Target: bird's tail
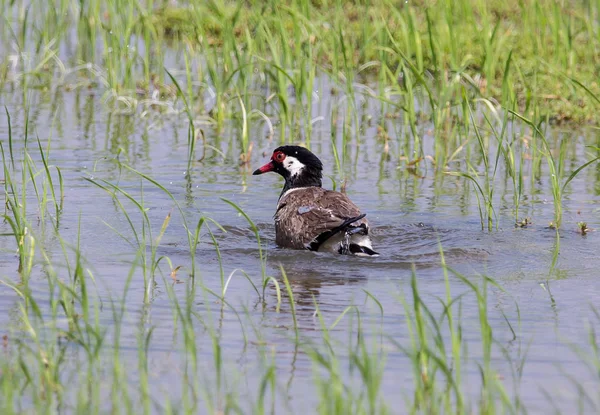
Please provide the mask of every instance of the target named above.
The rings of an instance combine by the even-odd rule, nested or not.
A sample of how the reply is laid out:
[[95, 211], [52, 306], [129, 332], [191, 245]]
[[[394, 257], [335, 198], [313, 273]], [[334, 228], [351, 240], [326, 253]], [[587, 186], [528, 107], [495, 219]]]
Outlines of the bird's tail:
[[[306, 248], [312, 251], [318, 251], [322, 244], [324, 243], [332, 237], [342, 231], [346, 231], [352, 224], [362, 219], [366, 216], [366, 213], [360, 215], [346, 220], [340, 225], [328, 231], [322, 233], [315, 238]], [[367, 228], [355, 227], [356, 231], [353, 228], [352, 233], [363, 230]]]
[[349, 245], [349, 252], [354, 255], [361, 256], [379, 256], [379, 253], [364, 245], [361, 245], [353, 243]]

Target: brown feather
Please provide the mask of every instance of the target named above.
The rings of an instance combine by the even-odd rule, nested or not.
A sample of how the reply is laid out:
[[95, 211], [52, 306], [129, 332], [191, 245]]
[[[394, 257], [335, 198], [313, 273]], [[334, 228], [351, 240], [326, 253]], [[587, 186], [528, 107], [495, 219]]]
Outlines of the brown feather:
[[[348, 219], [359, 216], [361, 213], [359, 208], [351, 202], [345, 194], [328, 190], [318, 187], [295, 188], [281, 196], [275, 216], [276, 236], [276, 243], [283, 247], [299, 249], [303, 249], [320, 234], [342, 225]], [[364, 218], [353, 223], [354, 227], [363, 224], [368, 228], [368, 221]]]

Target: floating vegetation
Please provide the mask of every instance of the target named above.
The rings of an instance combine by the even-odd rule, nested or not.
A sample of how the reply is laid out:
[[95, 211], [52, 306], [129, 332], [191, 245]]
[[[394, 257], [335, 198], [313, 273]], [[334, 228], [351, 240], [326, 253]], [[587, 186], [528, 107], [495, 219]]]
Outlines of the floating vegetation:
[[521, 228], [525, 228], [533, 224], [532, 220], [528, 217], [527, 217], [520, 220], [515, 223], [515, 227]]
[[581, 235], [585, 235], [589, 232], [591, 231], [586, 222], [581, 221], [577, 223], [578, 230]]

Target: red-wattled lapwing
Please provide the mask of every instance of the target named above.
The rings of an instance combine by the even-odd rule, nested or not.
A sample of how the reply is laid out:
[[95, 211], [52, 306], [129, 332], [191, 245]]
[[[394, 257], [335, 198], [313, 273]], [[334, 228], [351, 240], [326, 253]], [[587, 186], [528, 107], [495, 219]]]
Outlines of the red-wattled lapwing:
[[252, 173], [257, 175], [272, 171], [278, 173], [286, 180], [278, 202], [275, 216], [276, 242], [280, 247], [363, 256], [379, 256], [373, 249], [369, 235], [369, 225], [364, 213], [343, 193], [322, 189], [322, 163], [311, 151], [299, 146], [282, 146], [275, 149], [269, 162]]

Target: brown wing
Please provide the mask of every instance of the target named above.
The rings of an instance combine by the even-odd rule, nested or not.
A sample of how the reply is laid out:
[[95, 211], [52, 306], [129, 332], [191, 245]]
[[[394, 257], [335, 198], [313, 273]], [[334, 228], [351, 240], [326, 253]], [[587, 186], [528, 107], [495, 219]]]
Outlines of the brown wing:
[[[351, 202], [345, 194], [331, 191], [316, 187], [294, 189], [282, 197], [278, 205], [278, 209], [275, 215], [276, 233], [276, 241], [279, 246], [301, 249], [306, 247], [309, 243], [319, 235], [343, 224], [346, 220], [359, 216], [361, 213], [359, 208]], [[354, 224], [359, 225], [363, 223], [368, 224], [367, 220], [363, 218]]]

